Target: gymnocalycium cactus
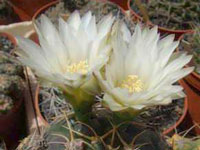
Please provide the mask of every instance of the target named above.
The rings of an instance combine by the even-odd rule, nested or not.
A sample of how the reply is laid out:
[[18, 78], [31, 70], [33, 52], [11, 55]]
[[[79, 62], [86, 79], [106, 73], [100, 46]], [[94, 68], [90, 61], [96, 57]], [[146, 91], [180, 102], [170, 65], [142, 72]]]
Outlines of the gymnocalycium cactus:
[[142, 125], [131, 122], [125, 122], [118, 125], [115, 125], [111, 122], [104, 118], [98, 118], [99, 120], [94, 120], [94, 126], [100, 130], [104, 130], [101, 134], [97, 133], [95, 129], [88, 125], [81, 122], [75, 120], [74, 116], [68, 116], [64, 115], [57, 120], [49, 127], [43, 128], [41, 135], [33, 134], [23, 140], [19, 146], [17, 150], [32, 150], [36, 149], [49, 150], [93, 150], [112, 150], [116, 149], [121, 150], [131, 150], [133, 149], [138, 150], [139, 147], [142, 150], [149, 148], [152, 150], [159, 150], [163, 149], [168, 150], [167, 145], [162, 137], [152, 129]]
[[[42, 15], [40, 21], [36, 25], [36, 30], [39, 37], [40, 45], [21, 37], [17, 37], [18, 44], [21, 49], [17, 53], [21, 62], [34, 70], [38, 77], [49, 82], [63, 91], [68, 101], [73, 107], [73, 112], [71, 117], [67, 116], [59, 122], [53, 125], [45, 133], [52, 133], [45, 141], [50, 145], [47, 149], [55, 149], [64, 150], [77, 144], [81, 150], [83, 144], [85, 149], [131, 149], [139, 143], [138, 146], [145, 148], [146, 145], [152, 145], [147, 142], [154, 143], [154, 149], [159, 150], [161, 146], [156, 142], [162, 139], [156, 134], [152, 134], [152, 130], [147, 129], [148, 132], [144, 132], [143, 138], [139, 137], [143, 134], [145, 127], [133, 123], [132, 119], [138, 114], [146, 108], [157, 105], [167, 105], [174, 99], [185, 97], [182, 88], [178, 85], [173, 84], [193, 71], [193, 67], [187, 68], [182, 68], [191, 60], [191, 56], [181, 53], [173, 53], [180, 42], [174, 42], [174, 36], [170, 35], [160, 40], [160, 36], [156, 27], [151, 29], [145, 28], [138, 24], [132, 33], [127, 25], [123, 20], [113, 16], [113, 14], [103, 15], [102, 19], [97, 19], [91, 10], [82, 15], [76, 10], [70, 16], [66, 22], [60, 17], [57, 29], [46, 16]], [[98, 103], [95, 97], [101, 94], [99, 108], [94, 109]], [[151, 146], [145, 149], [150, 149]], [[53, 147], [58, 146], [58, 148]]]

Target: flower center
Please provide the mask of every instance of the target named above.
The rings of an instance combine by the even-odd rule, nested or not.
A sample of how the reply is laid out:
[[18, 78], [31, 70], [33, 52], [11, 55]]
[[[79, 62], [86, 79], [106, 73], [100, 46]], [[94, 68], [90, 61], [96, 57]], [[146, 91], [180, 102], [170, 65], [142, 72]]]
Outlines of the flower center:
[[127, 90], [131, 93], [136, 92], [140, 92], [142, 91], [144, 87], [142, 82], [137, 75], [128, 75], [128, 77], [124, 80], [122, 81], [119, 87], [122, 88], [129, 89]]
[[86, 74], [88, 72], [89, 68], [89, 66], [86, 60], [85, 61], [81, 61], [78, 63], [74, 63], [68, 66], [67, 67], [67, 72], [73, 73], [77, 73]]

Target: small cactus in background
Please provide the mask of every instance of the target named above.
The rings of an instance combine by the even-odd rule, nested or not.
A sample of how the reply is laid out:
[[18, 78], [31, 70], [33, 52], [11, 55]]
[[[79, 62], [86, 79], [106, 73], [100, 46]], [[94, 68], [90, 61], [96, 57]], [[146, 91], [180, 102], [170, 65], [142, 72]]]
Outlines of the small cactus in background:
[[18, 93], [20, 96], [20, 94], [23, 90], [23, 80], [18, 76], [11, 76], [4, 74], [0, 74], [0, 92], [6, 94], [11, 94]]
[[14, 57], [6, 53], [2, 52], [0, 52], [0, 115], [3, 115], [8, 113], [14, 106], [16, 102], [17, 101], [21, 99], [23, 95], [24, 83], [23, 79], [21, 78], [24, 78], [23, 69], [23, 67], [18, 63], [17, 63]]
[[64, 2], [64, 6], [66, 7], [71, 11], [73, 11], [77, 9], [80, 9], [90, 1], [88, 0], [61, 0]]
[[200, 139], [198, 137], [192, 138], [187, 138], [178, 134], [174, 134], [168, 141], [170, 144], [171, 145], [172, 145], [173, 150], [200, 150]]
[[0, 115], [6, 114], [9, 110], [11, 110], [14, 104], [13, 101], [13, 99], [8, 96], [1, 94], [0, 95]]
[[12, 63], [11, 58], [10, 60], [10, 55], [8, 55], [8, 54], [4, 52], [0, 52], [0, 64], [8, 63]]
[[6, 147], [4, 142], [0, 137], [0, 150], [6, 150]]

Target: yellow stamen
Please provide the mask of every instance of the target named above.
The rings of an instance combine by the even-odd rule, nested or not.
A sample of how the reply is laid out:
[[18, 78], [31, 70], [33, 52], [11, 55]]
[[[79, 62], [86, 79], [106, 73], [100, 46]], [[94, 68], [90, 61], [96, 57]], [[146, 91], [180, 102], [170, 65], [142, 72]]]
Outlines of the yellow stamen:
[[78, 63], [74, 63], [68, 66], [67, 67], [67, 72], [73, 73], [77, 73], [86, 74], [88, 72], [89, 66], [86, 60], [85, 61], [81, 61]]
[[137, 75], [128, 75], [128, 77], [124, 80], [122, 81], [119, 87], [122, 88], [129, 89], [127, 90], [131, 93], [136, 92], [141, 92], [143, 89], [143, 84], [142, 82]]

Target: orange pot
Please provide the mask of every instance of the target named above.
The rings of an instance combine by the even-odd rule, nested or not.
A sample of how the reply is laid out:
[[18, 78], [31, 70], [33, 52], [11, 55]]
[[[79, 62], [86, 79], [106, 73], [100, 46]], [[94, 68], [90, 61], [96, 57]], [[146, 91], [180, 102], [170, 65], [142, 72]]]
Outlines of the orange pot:
[[10, 5], [11, 5], [16, 13], [17, 14], [18, 14], [21, 20], [24, 21], [31, 20], [32, 18], [32, 17], [37, 10], [48, 3], [52, 1], [56, 1], [54, 0], [9, 0]]
[[118, 5], [125, 10], [128, 10], [128, 6], [127, 3], [128, 5], [128, 0], [108, 0], [110, 1], [117, 4]]
[[[200, 124], [200, 92], [189, 84], [186, 80], [181, 80], [180, 83], [184, 88], [188, 97], [188, 110], [193, 123], [194, 125], [195, 123]], [[196, 133], [196, 134], [200, 135], [200, 127], [197, 127], [197, 125], [194, 129]]]
[[35, 98], [35, 102], [34, 106], [35, 104], [36, 113], [39, 118], [40, 123], [38, 124], [41, 124], [45, 126], [48, 126], [49, 124], [44, 118], [41, 113], [39, 105], [39, 93], [40, 89], [38, 84], [36, 88]]
[[[194, 31], [192, 29], [184, 30], [177, 30], [169, 29], [164, 27], [158, 26], [158, 30], [162, 35], [169, 34], [175, 34], [175, 39], [179, 39], [182, 35], [186, 33], [190, 33]], [[131, 2], [135, 0], [128, 0], [128, 8], [130, 11], [134, 21], [141, 21], [139, 22], [143, 21], [143, 18], [134, 11], [131, 7]], [[146, 23], [148, 24], [146, 25], [148, 25], [151, 27], [156, 25], [154, 24], [150, 21]]]

